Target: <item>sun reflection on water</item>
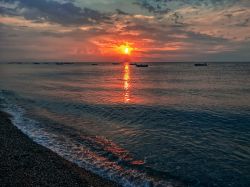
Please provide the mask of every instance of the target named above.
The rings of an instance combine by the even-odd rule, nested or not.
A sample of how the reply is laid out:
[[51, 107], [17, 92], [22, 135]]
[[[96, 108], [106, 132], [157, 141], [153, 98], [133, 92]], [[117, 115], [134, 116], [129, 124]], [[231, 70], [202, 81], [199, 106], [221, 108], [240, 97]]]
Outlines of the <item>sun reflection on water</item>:
[[130, 68], [128, 63], [125, 63], [124, 66], [124, 74], [123, 78], [124, 82], [124, 87], [123, 85], [124, 89], [124, 101], [125, 103], [129, 103], [130, 101], [130, 89], [129, 91], [130, 85], [130, 71], [129, 67]]

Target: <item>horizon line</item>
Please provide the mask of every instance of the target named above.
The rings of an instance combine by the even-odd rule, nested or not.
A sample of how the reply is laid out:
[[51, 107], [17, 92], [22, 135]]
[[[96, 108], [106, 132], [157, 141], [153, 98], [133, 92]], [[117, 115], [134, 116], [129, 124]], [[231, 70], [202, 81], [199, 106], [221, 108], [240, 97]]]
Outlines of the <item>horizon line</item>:
[[[0, 63], [6, 64], [5, 63], [9, 64], [14, 63], [27, 63], [25, 64], [34, 63], [126, 63], [126, 62], [126, 61], [95, 61], [0, 61]], [[232, 62], [241, 63], [250, 63], [250, 59], [249, 61], [202, 61], [196, 60], [194, 61], [127, 61], [130, 63], [195, 63], [199, 62], [206, 63], [234, 63]]]

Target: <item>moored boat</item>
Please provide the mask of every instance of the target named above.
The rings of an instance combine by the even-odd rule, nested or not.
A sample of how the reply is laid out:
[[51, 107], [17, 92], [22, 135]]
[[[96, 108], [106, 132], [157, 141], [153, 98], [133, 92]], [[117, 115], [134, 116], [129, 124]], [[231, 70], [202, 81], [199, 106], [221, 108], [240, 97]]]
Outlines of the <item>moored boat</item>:
[[150, 65], [144, 64], [136, 64], [136, 67], [148, 67]]
[[206, 63], [198, 63], [194, 64], [194, 66], [208, 66], [208, 64]]

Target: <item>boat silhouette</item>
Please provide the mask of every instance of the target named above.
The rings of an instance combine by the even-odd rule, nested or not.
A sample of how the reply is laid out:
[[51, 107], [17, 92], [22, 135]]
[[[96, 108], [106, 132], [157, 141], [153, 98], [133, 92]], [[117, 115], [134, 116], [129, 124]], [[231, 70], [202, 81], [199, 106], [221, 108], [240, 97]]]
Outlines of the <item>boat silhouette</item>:
[[208, 66], [208, 64], [206, 63], [198, 63], [194, 64], [194, 66]]
[[144, 64], [136, 64], [136, 67], [148, 67], [150, 65]]

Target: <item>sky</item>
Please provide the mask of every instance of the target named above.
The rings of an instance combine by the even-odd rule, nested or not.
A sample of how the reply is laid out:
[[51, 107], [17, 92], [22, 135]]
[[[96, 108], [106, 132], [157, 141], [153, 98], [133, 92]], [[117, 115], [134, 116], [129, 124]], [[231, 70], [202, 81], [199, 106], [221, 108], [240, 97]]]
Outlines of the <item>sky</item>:
[[51, 61], [112, 62], [121, 61], [128, 58], [118, 50], [119, 46], [126, 45], [130, 46], [133, 50], [129, 58], [130, 60], [144, 62], [148, 61], [152, 62], [185, 61], [250, 61], [250, 0], [0, 0], [0, 62], [13, 61]]

